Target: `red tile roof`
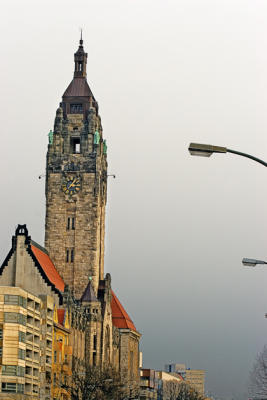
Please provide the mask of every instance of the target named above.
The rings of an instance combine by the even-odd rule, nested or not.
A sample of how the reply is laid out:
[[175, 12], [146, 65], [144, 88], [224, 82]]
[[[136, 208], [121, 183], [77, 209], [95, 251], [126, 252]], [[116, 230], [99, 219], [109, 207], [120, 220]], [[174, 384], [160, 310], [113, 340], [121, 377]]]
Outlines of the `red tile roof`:
[[64, 326], [64, 324], [65, 310], [63, 309], [57, 309], [58, 323]]
[[50, 282], [54, 284], [57, 289], [63, 292], [64, 291], [64, 287], [65, 285], [63, 280], [57, 271], [54, 265], [49, 256], [38, 248], [31, 244], [31, 248], [33, 252], [44, 272]]
[[135, 325], [116, 296], [114, 292], [112, 290], [112, 299], [111, 303], [112, 313], [112, 319], [113, 325], [117, 327], [118, 328], [130, 329], [136, 331]]

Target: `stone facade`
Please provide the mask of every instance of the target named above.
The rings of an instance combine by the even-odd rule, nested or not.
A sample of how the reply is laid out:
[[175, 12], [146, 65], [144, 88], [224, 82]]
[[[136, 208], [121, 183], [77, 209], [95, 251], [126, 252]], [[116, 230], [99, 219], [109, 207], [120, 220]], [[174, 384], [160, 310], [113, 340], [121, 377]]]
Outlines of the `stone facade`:
[[140, 389], [139, 384], [139, 346], [140, 334], [132, 330], [126, 329], [119, 329], [120, 335], [120, 369], [124, 382], [127, 382], [126, 387], [126, 395], [130, 398], [137, 398]]

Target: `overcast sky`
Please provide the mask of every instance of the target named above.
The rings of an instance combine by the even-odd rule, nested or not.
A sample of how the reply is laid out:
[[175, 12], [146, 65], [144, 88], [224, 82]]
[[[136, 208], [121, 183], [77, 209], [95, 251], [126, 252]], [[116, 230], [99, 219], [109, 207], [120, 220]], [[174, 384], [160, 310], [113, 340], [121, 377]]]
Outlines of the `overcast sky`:
[[186, 363], [188, 367], [207, 370], [207, 388], [221, 399], [240, 398], [246, 391], [248, 375], [256, 355], [267, 341], [267, 320], [263, 317], [267, 309], [267, 268], [246, 269], [240, 264], [243, 257], [267, 259], [266, 238], [266, 203], [267, 199], [266, 168], [252, 161], [233, 155], [218, 155], [207, 159], [190, 156], [186, 148], [191, 141], [221, 145], [267, 159], [267, 2], [263, 0], [146, 0], [10, 1], [1, 6], [0, 124], [1, 128], [1, 258], [5, 257], [11, 245], [11, 237], [18, 223], [27, 223], [31, 236], [43, 245], [45, 208], [44, 179], [38, 180], [38, 175], [44, 173], [48, 131], [53, 127], [55, 113], [62, 95], [73, 76], [73, 53], [77, 50], [80, 26], [84, 31], [84, 45], [88, 55], [88, 82], [99, 104], [108, 151], [109, 173], [116, 173], [116, 180], [110, 179], [108, 194], [105, 272], [111, 272], [113, 288], [141, 333], [145, 367], [161, 369], [166, 362]]

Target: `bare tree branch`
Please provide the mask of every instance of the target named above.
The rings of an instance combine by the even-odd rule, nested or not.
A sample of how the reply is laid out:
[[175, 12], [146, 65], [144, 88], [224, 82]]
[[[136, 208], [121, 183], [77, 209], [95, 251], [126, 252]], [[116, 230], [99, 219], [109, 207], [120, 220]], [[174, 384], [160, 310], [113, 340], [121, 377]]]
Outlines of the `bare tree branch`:
[[262, 351], [257, 355], [255, 363], [251, 372], [250, 375], [249, 394], [252, 399], [267, 399], [267, 346], [265, 345]]

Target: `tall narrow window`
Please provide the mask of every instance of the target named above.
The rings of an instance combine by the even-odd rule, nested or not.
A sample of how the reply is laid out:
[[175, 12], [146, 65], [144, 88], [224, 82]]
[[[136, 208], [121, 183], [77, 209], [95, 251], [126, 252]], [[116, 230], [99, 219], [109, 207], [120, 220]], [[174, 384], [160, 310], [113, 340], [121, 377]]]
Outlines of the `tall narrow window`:
[[93, 353], [93, 366], [96, 366], [96, 353]]
[[70, 260], [72, 264], [74, 261], [74, 249], [71, 249], [71, 260]]
[[97, 335], [94, 335], [93, 340], [93, 350], [97, 350]]
[[75, 217], [72, 217], [72, 230], [76, 229], [75, 228]]
[[67, 248], [66, 253], [66, 262], [69, 262], [69, 251]]
[[71, 219], [69, 216], [67, 219], [67, 230], [70, 230]]
[[134, 362], [133, 357], [133, 351], [130, 351], [130, 375], [132, 379], [134, 375], [134, 367], [133, 360]]

